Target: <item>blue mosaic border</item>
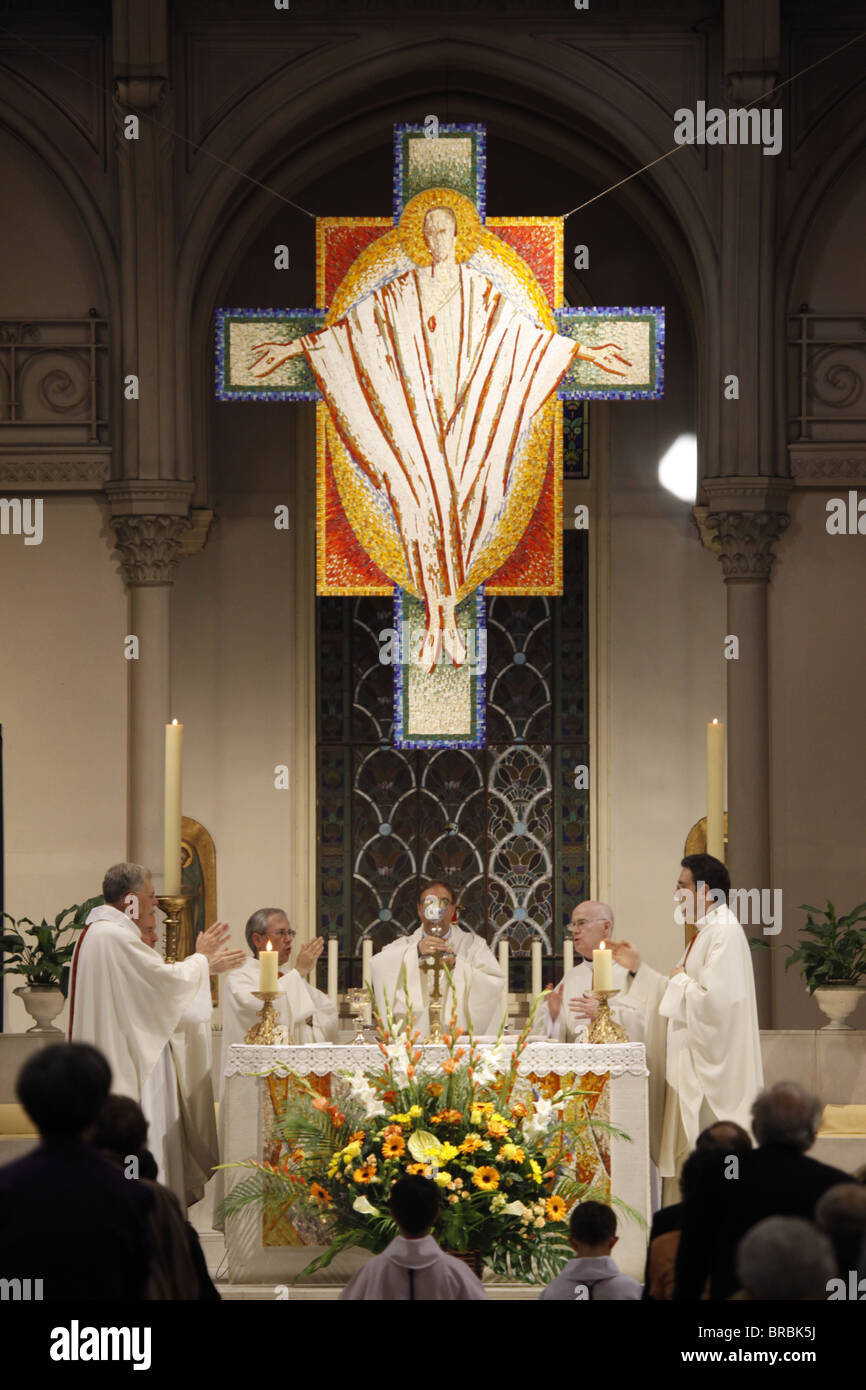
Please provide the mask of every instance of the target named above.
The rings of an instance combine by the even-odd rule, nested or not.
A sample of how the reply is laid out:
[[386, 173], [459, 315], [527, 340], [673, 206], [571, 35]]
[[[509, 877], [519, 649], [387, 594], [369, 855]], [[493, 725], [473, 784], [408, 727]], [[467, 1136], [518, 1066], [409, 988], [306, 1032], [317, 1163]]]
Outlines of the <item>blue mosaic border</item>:
[[240, 309], [222, 308], [215, 311], [215, 375], [216, 397], [219, 401], [314, 402], [322, 401], [321, 393], [315, 388], [303, 389], [273, 388], [269, 387], [255, 388], [232, 387], [226, 380], [227, 363], [228, 325], [231, 321], [254, 321], [260, 319], [275, 321], [290, 321], [299, 318], [314, 319], [320, 328], [324, 326], [325, 311], [319, 308], [301, 309]]
[[653, 375], [654, 385], [650, 388], [582, 388], [559, 385], [557, 397], [562, 400], [658, 400], [664, 397], [664, 365], [665, 311], [663, 307], [653, 306], [621, 306], [584, 308], [575, 307], [559, 308], [553, 312], [561, 332], [565, 320], [593, 318], [652, 319], [654, 323], [654, 348]]
[[[439, 135], [458, 134], [471, 134], [475, 136], [475, 154], [476, 176], [475, 203], [482, 223], [486, 216], [486, 125], [477, 123], [461, 124], [451, 124], [439, 125]], [[396, 226], [403, 211], [403, 137], [406, 133], [424, 135], [425, 124], [400, 123], [394, 125], [393, 217]]]
[[[394, 591], [394, 620], [396, 639], [393, 648], [397, 658], [394, 667], [394, 747], [405, 750], [420, 749], [481, 749], [486, 747], [486, 669], [477, 673], [473, 678], [474, 717], [475, 731], [474, 737], [464, 739], [431, 736], [423, 738], [409, 738], [404, 735], [406, 709], [404, 697], [402, 636], [403, 632], [403, 589], [395, 584]], [[486, 632], [486, 605], [483, 584], [475, 592], [475, 614], [477, 630]]]

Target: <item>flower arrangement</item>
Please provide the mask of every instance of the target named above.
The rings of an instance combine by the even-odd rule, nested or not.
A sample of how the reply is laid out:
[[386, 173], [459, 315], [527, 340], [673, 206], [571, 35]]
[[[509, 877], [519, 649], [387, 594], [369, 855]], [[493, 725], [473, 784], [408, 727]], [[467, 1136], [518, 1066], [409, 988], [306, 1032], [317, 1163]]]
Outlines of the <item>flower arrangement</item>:
[[[379, 1254], [398, 1233], [387, 1205], [392, 1184], [407, 1173], [430, 1177], [441, 1190], [441, 1208], [433, 1233], [442, 1248], [453, 1253], [470, 1252], [499, 1275], [525, 1282], [549, 1282], [573, 1254], [568, 1239], [568, 1216], [576, 1201], [605, 1198], [590, 1183], [581, 1183], [566, 1172], [578, 1134], [588, 1128], [628, 1138], [618, 1128], [575, 1114], [581, 1090], [561, 1090], [550, 1100], [534, 1095], [516, 1099], [519, 1061], [530, 1037], [531, 1017], [507, 1062], [501, 1033], [493, 1049], [481, 1054], [473, 1038], [456, 1027], [456, 1014], [443, 1040], [448, 1056], [432, 1071], [427, 1069], [410, 1016], [404, 1029], [389, 1014], [386, 1022], [376, 1016], [382, 1072], [344, 1076], [338, 1097], [321, 1097], [303, 1077], [291, 1072], [295, 1094], [289, 1096], [274, 1125], [287, 1154], [278, 1165], [253, 1161], [225, 1166], [251, 1169], [221, 1204], [226, 1215], [259, 1203], [269, 1216], [286, 1211], [318, 1218], [326, 1250], [306, 1266], [299, 1278], [327, 1265], [341, 1251], [357, 1246]], [[620, 1210], [641, 1219], [618, 1201]]]

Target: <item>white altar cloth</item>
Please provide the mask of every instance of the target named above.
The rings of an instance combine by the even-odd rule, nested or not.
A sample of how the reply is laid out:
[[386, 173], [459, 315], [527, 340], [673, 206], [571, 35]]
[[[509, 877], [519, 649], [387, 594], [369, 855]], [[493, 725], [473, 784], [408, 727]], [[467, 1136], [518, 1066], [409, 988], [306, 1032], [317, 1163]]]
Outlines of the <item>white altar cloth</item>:
[[[610, 1075], [610, 1123], [627, 1132], [631, 1141], [610, 1138], [611, 1193], [640, 1213], [647, 1227], [618, 1216], [617, 1263], [622, 1271], [642, 1280], [650, 1210], [647, 1085], [644, 1044], [570, 1044], [542, 1041], [528, 1044], [517, 1067], [522, 1076]], [[376, 1045], [342, 1046], [328, 1043], [302, 1046], [232, 1046], [225, 1061], [225, 1083], [220, 1126], [224, 1146], [222, 1163], [262, 1157], [267, 1135], [262, 1076], [291, 1070], [302, 1076], [359, 1071], [372, 1072], [381, 1069], [382, 1055]], [[226, 1247], [229, 1283], [263, 1282], [286, 1283], [318, 1253], [317, 1247], [262, 1247], [261, 1214], [257, 1208], [250, 1208], [226, 1219]], [[315, 1282], [343, 1283], [368, 1256], [353, 1250], [337, 1260], [317, 1277]], [[419, 1070], [436, 1072], [447, 1055], [446, 1048], [426, 1045]], [[227, 1191], [246, 1174], [243, 1169], [223, 1174]]]

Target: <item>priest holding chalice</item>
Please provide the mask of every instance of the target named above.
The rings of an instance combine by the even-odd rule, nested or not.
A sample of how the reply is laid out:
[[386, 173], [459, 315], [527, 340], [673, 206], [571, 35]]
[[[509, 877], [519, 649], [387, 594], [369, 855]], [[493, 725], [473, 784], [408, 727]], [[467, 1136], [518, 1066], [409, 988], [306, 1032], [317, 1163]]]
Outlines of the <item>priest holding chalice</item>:
[[457, 926], [455, 897], [449, 885], [432, 881], [421, 889], [417, 906], [420, 925], [411, 935], [402, 936], [375, 955], [371, 963], [371, 981], [380, 1013], [385, 1018], [387, 1005], [396, 1021], [406, 1018], [411, 1005], [415, 1025], [425, 1040], [436, 1031], [436, 1021], [449, 1022], [456, 1002], [458, 1026], [479, 1036], [497, 1033], [506, 1009], [506, 980], [497, 960], [482, 938]]

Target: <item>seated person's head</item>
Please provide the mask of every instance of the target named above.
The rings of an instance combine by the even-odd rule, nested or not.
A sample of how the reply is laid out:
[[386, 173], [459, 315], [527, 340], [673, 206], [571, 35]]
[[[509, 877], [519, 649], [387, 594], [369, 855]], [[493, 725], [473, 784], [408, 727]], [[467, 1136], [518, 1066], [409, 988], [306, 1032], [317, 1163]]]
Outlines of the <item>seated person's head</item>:
[[827, 1296], [829, 1281], [836, 1276], [836, 1263], [830, 1239], [810, 1222], [798, 1217], [774, 1216], [760, 1221], [747, 1232], [738, 1245], [736, 1256], [736, 1271], [741, 1288], [750, 1299], [762, 1301], [789, 1300], [825, 1301]]
[[390, 1208], [392, 1216], [402, 1235], [411, 1239], [419, 1238], [429, 1233], [437, 1218], [440, 1203], [438, 1188], [431, 1180], [415, 1175], [399, 1179], [393, 1186], [390, 1193]]
[[845, 1277], [849, 1270], [857, 1270], [866, 1237], [866, 1186], [859, 1182], [837, 1183], [825, 1192], [814, 1207], [814, 1219], [816, 1224], [828, 1237], [833, 1245], [839, 1274]]
[[752, 1106], [752, 1126], [758, 1146], [777, 1145], [803, 1152], [812, 1147], [819, 1127], [823, 1108], [819, 1098], [795, 1082], [782, 1082], [764, 1090], [756, 1098]]
[[138, 1156], [145, 1149], [147, 1141], [148, 1123], [139, 1104], [130, 1097], [109, 1094], [88, 1137], [93, 1146], [106, 1151], [122, 1159], [132, 1156]]
[[108, 1095], [111, 1083], [111, 1070], [106, 1058], [96, 1049], [83, 1043], [62, 1043], [41, 1049], [26, 1062], [17, 1078], [15, 1094], [44, 1139], [51, 1141], [79, 1139], [98, 1117]]
[[616, 1217], [610, 1206], [594, 1201], [587, 1201], [576, 1205], [572, 1211], [570, 1219], [570, 1237], [572, 1246], [579, 1257], [608, 1255], [618, 1240], [616, 1233]]

